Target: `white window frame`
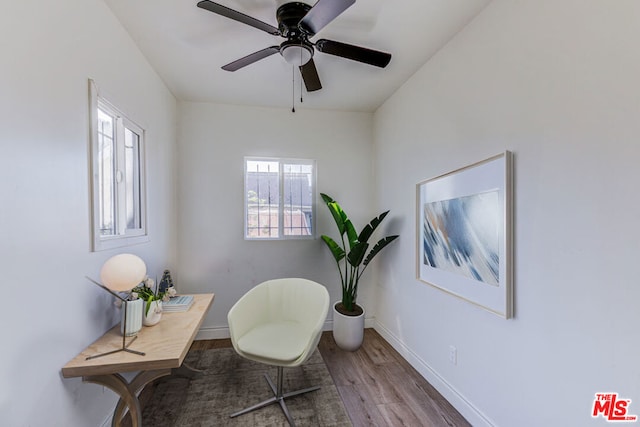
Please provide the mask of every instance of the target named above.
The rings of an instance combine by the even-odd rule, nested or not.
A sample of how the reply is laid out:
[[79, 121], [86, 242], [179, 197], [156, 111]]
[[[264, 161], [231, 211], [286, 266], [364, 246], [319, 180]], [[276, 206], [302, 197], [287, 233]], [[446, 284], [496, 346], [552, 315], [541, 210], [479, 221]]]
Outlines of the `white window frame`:
[[[245, 240], [254, 241], [295, 240], [313, 240], [316, 236], [316, 177], [317, 169], [315, 160], [307, 159], [281, 158], [269, 157], [248, 156], [244, 158], [244, 194], [243, 199], [244, 207], [243, 234]], [[279, 198], [278, 219], [278, 237], [249, 237], [248, 232], [249, 216], [247, 195], [248, 191], [247, 174], [248, 176], [247, 166], [249, 161], [254, 161], [277, 162], [279, 166], [278, 171]], [[284, 215], [285, 205], [284, 200], [285, 196], [284, 185], [284, 175], [283, 170], [284, 164], [290, 164], [309, 165], [312, 167], [311, 180], [311, 235], [284, 235]]]
[[[149, 238], [147, 227], [146, 164], [145, 148], [146, 130], [131, 120], [109, 101], [99, 94], [95, 82], [89, 79], [90, 107], [90, 133], [91, 175], [92, 251], [99, 251], [128, 246], [148, 242]], [[100, 228], [100, 197], [99, 156], [98, 109], [114, 117], [116, 161], [113, 182], [115, 206], [115, 235], [102, 235]], [[125, 146], [125, 128], [138, 135], [138, 186], [136, 190], [138, 191], [140, 223], [138, 228], [127, 228], [126, 213], [126, 174], [123, 169]]]

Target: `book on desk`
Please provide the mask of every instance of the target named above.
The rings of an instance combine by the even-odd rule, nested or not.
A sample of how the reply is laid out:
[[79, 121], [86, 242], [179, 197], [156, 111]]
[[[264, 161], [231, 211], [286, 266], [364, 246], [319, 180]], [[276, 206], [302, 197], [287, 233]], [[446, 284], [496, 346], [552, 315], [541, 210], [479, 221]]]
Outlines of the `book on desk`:
[[168, 301], [162, 303], [162, 310], [165, 312], [181, 312], [186, 311], [193, 305], [194, 299], [192, 295], [179, 295], [174, 297], [173, 297]]

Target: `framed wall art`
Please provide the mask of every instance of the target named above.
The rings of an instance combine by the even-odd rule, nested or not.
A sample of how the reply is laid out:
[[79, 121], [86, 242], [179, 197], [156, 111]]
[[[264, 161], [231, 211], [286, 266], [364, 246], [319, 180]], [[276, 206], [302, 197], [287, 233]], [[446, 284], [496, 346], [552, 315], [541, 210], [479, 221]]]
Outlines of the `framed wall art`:
[[416, 271], [417, 279], [508, 319], [512, 316], [512, 154], [508, 150], [500, 154], [454, 171], [418, 183], [416, 187], [417, 249]]

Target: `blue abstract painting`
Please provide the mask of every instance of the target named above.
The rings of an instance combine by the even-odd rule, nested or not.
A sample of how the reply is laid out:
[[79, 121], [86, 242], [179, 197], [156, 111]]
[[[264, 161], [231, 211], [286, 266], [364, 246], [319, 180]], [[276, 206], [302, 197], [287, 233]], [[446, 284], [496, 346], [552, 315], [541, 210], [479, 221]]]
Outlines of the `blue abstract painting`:
[[423, 243], [423, 264], [465, 276], [480, 282], [495, 286], [499, 286], [501, 212], [500, 207], [499, 192], [496, 190], [464, 197], [432, 202], [424, 204]]

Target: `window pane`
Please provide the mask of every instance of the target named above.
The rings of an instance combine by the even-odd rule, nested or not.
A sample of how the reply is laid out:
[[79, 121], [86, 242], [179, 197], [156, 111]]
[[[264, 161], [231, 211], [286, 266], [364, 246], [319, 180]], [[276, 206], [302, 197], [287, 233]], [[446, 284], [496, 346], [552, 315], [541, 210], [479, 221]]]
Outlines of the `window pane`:
[[126, 229], [138, 229], [142, 227], [141, 211], [140, 188], [140, 136], [128, 128], [125, 128], [125, 181]]
[[278, 162], [268, 161], [247, 161], [247, 165], [245, 181], [247, 210], [246, 237], [251, 238], [278, 238], [279, 234], [278, 230], [279, 210], [279, 166]]
[[115, 213], [116, 206], [115, 205], [115, 152], [114, 117], [99, 109], [98, 110], [98, 194], [99, 202], [98, 206], [99, 214], [99, 225], [100, 235], [105, 236], [111, 236], [116, 234]]
[[298, 164], [284, 164], [283, 169], [283, 194], [284, 205], [283, 220], [284, 218], [283, 231], [284, 235], [289, 236], [309, 236], [313, 233], [311, 227], [312, 221], [312, 202], [313, 198], [312, 177], [313, 170], [312, 165]]

